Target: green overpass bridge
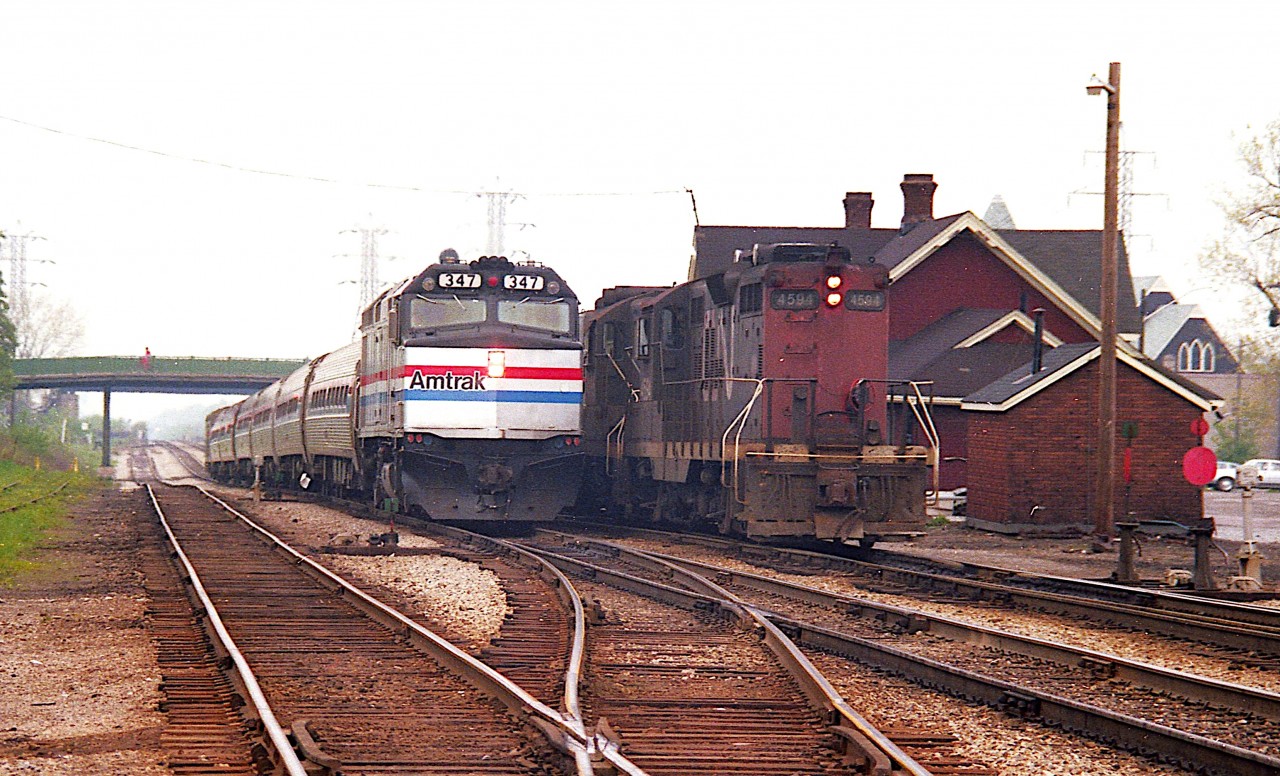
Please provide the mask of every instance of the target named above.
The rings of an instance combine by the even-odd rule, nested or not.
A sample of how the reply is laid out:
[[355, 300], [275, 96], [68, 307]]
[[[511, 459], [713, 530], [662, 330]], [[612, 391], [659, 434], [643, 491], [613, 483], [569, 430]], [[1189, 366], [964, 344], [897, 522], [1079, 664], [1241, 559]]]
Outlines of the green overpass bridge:
[[[110, 429], [110, 397], [113, 392], [196, 394], [249, 394], [267, 386], [306, 364], [306, 360], [183, 357], [139, 357], [104, 356], [88, 357], [14, 359], [15, 389], [61, 389], [85, 392], [102, 392], [103, 398], [104, 432]], [[110, 466], [110, 433], [104, 433], [103, 466]]]

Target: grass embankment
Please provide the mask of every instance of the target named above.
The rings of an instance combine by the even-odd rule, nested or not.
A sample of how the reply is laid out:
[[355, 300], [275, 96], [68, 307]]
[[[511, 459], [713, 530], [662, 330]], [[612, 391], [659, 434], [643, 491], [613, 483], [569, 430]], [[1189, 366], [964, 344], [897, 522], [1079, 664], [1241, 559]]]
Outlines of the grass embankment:
[[19, 572], [35, 567], [39, 563], [35, 558], [36, 550], [47, 535], [62, 524], [70, 504], [101, 482], [90, 474], [34, 468], [11, 460], [0, 460], [0, 587], [10, 585]]

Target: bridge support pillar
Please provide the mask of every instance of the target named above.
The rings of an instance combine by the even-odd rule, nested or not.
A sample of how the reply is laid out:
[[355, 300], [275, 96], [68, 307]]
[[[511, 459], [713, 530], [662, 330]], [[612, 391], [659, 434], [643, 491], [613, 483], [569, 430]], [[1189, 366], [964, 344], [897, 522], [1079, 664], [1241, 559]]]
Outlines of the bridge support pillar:
[[111, 422], [110, 407], [111, 393], [109, 389], [104, 389], [103, 394], [103, 428], [102, 467], [111, 467], [111, 449], [110, 436]]

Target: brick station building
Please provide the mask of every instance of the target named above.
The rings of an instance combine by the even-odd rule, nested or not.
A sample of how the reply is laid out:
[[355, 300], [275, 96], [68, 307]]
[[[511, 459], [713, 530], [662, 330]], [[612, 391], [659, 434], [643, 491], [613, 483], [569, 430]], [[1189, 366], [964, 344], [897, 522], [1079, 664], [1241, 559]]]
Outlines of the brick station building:
[[[941, 489], [968, 488], [971, 520], [1006, 526], [1094, 526], [1090, 500], [1094, 491], [1097, 408], [1097, 342], [1101, 332], [1099, 276], [1102, 236], [1099, 230], [1017, 230], [1005, 211], [999, 229], [970, 212], [933, 217], [934, 176], [908, 173], [902, 181], [903, 217], [898, 228], [872, 228], [873, 197], [865, 191], [845, 194], [845, 224], [838, 227], [698, 226], [691, 277], [705, 277], [728, 269], [737, 251], [750, 251], [753, 245], [784, 242], [837, 243], [852, 250], [855, 260], [873, 260], [889, 269], [890, 378], [930, 382], [940, 442]], [[1195, 441], [1189, 435], [1190, 421], [1213, 409], [1220, 398], [1140, 354], [1136, 346], [1142, 324], [1134, 297], [1127, 255], [1120, 245], [1117, 329], [1119, 333], [1118, 419], [1136, 421], [1128, 501], [1123, 481], [1117, 485], [1116, 519], [1180, 520], [1201, 517], [1200, 491], [1182, 478], [1181, 457]], [[1031, 392], [1013, 375], [1030, 373], [1037, 319], [1042, 329], [1043, 369]], [[1116, 446], [1121, 456], [1127, 440], [1120, 438]]]
[[[1072, 525], [1092, 521], [1097, 444], [1099, 347], [1095, 342], [1060, 346], [1045, 353], [1041, 370], [1033, 374], [1029, 363], [966, 397], [960, 407], [967, 415], [967, 451], [975, 466], [969, 467], [969, 513], [978, 524], [993, 523], [1008, 528]], [[1202, 389], [1184, 378], [1153, 367], [1153, 363], [1122, 352], [1117, 367], [1117, 449], [1114, 512], [1116, 519], [1155, 520], [1201, 516], [1201, 491], [1182, 478], [1182, 455], [1199, 441], [1191, 432], [1192, 421], [1202, 417], [1208, 403]], [[1131, 476], [1127, 483], [1123, 476], [1127, 447]]]

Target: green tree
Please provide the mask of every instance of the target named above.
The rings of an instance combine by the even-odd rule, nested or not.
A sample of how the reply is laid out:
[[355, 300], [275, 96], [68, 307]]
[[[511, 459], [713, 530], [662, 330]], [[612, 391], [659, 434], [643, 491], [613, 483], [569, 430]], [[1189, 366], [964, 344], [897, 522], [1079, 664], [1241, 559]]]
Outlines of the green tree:
[[[9, 313], [8, 292], [2, 273], [0, 273], [0, 391], [6, 395], [12, 390], [14, 383], [13, 362], [17, 341], [16, 329]], [[1, 240], [4, 234], [0, 233]]]

